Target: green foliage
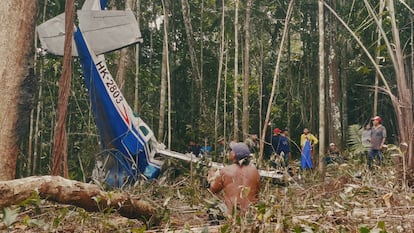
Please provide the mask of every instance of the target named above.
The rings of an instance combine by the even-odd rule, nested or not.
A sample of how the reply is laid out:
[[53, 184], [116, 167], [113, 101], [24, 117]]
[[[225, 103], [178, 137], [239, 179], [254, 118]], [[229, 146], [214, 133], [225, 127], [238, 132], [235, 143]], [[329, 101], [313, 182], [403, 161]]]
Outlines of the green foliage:
[[354, 125], [349, 126], [348, 131], [348, 138], [347, 143], [351, 157], [355, 156], [359, 156], [367, 152], [369, 148], [368, 148], [362, 144], [361, 137], [363, 128], [359, 125], [358, 124], [354, 124]]

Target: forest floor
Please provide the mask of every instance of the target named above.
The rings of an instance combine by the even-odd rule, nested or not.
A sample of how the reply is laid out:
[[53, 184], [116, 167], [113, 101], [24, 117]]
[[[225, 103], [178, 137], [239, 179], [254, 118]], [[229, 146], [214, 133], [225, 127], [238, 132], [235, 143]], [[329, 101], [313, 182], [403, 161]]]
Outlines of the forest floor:
[[230, 220], [214, 218], [214, 206], [218, 199], [206, 189], [205, 177], [208, 168], [198, 165], [193, 166], [183, 165], [175, 161], [167, 161], [169, 165], [160, 178], [152, 181], [142, 181], [122, 191], [132, 192], [158, 208], [157, 219], [128, 219], [121, 216], [113, 210], [103, 210], [97, 213], [90, 213], [80, 208], [51, 202], [34, 197], [18, 205], [3, 209], [0, 215], [0, 231], [5, 232], [412, 232], [414, 228], [414, 191], [403, 186], [403, 180], [397, 171], [393, 159], [387, 158], [381, 167], [377, 167], [372, 171], [368, 171], [365, 164], [357, 160], [349, 159], [342, 164], [331, 164], [327, 166], [325, 180], [321, 180], [316, 172], [310, 171], [295, 174], [283, 184], [278, 184], [271, 180], [263, 179], [259, 203], [249, 209], [249, 217]]

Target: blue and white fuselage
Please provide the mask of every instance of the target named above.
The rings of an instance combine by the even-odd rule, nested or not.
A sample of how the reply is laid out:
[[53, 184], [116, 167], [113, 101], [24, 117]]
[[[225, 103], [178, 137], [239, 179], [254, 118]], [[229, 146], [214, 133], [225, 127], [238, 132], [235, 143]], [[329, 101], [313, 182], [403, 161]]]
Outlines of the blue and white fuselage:
[[[74, 38], [85, 78], [97, 127], [100, 133], [103, 147], [108, 150], [112, 150], [113, 155], [117, 157], [124, 169], [117, 171], [119, 177], [125, 175], [134, 180], [140, 173], [148, 178], [155, 178], [159, 173], [162, 163], [157, 161], [151, 162], [150, 142], [154, 137], [153, 133], [145, 123], [137, 116], [134, 113], [122, 94], [107, 67], [103, 56], [97, 56], [92, 53], [79, 27], [74, 34]], [[107, 182], [112, 183], [109, 179]]]
[[[160, 148], [160, 144], [156, 140], [152, 131], [142, 120], [139, 116], [136, 116], [111, 75], [106, 65], [103, 53], [115, 50], [141, 41], [141, 36], [138, 25], [132, 11], [104, 11], [100, 4], [105, 4], [106, 0], [87, 0], [81, 10], [77, 13], [79, 20], [79, 24], [74, 33], [74, 47], [72, 54], [79, 57], [89, 94], [92, 109], [104, 151], [104, 159], [100, 166], [105, 167], [104, 182], [111, 186], [120, 186], [128, 182], [133, 182], [142, 175], [147, 178], [154, 178], [158, 176], [163, 162], [155, 159], [156, 148]], [[64, 28], [64, 13], [38, 26], [39, 37], [43, 47], [50, 53], [63, 56]], [[93, 40], [93, 44], [88, 43]]]

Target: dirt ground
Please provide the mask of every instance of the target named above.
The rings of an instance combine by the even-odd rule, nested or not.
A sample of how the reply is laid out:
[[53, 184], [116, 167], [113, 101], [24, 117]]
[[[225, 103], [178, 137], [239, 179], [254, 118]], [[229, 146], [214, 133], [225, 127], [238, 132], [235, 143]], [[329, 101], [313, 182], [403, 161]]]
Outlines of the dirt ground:
[[149, 219], [128, 219], [121, 216], [114, 210], [103, 210], [97, 213], [90, 213], [80, 208], [68, 205], [62, 205], [37, 198], [32, 198], [19, 205], [5, 208], [0, 215], [0, 231], [5, 232], [411, 232], [414, 227], [414, 193], [404, 182], [404, 177], [397, 171], [395, 162], [389, 157], [381, 167], [377, 167], [372, 171], [367, 170], [366, 165], [356, 160], [348, 159], [342, 164], [331, 164], [327, 166], [325, 179], [323, 181], [316, 171], [307, 171], [297, 172], [283, 184], [269, 179], [263, 179], [260, 200], [256, 205], [252, 206], [247, 216], [242, 218], [224, 219], [214, 206], [218, 203], [218, 199], [206, 189], [205, 175], [208, 168], [200, 166], [186, 167], [172, 163], [159, 179], [151, 181], [142, 181], [122, 191], [135, 193], [156, 207], [158, 211], [157, 217]]

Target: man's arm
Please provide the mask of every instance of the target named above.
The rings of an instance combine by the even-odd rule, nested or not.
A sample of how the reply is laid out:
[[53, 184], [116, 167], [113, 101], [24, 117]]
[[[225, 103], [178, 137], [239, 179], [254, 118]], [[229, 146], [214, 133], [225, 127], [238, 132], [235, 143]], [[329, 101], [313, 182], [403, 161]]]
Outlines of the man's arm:
[[221, 171], [222, 170], [216, 170], [215, 172], [213, 171], [209, 171], [209, 173], [207, 179], [210, 185], [210, 187], [209, 188], [211, 192], [216, 193], [220, 192], [223, 188], [224, 187], [223, 182]]
[[317, 138], [312, 134], [311, 137], [312, 142], [313, 140], [313, 145], [319, 144], [317, 143], [319, 142]]
[[382, 137], [383, 136], [380, 147], [381, 149], [385, 143], [387, 134], [386, 135], [386, 130], [384, 126], [383, 128], [383, 132], [382, 130], [383, 133]]

